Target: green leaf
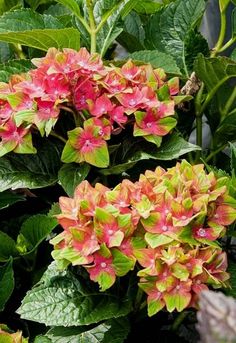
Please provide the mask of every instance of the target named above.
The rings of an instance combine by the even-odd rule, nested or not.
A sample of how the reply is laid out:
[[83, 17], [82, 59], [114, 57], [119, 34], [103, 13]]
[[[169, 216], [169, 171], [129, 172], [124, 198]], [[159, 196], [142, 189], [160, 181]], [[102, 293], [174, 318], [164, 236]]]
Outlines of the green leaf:
[[37, 148], [38, 152], [36, 155], [20, 155], [12, 153], [0, 158], [0, 190], [1, 192], [8, 189], [28, 188], [32, 189], [45, 187], [56, 183], [58, 178], [58, 170], [60, 169], [61, 163], [60, 159], [61, 149], [57, 146], [45, 138], [44, 140], [40, 140]]
[[48, 4], [54, 1], [52, 0], [26, 0], [26, 1], [30, 6], [33, 10], [36, 10], [39, 6], [44, 4]]
[[36, 249], [36, 248], [52, 231], [58, 224], [57, 220], [54, 218], [41, 214], [37, 214], [27, 219], [23, 223], [19, 234], [21, 238], [20, 241], [26, 246], [27, 250], [31, 252]]
[[234, 178], [236, 175], [236, 148], [231, 142], [230, 144], [231, 160], [231, 173]]
[[32, 343], [52, 343], [51, 339], [47, 338], [49, 337], [43, 336], [39, 335], [41, 336], [36, 336], [34, 342]]
[[8, 207], [20, 201], [24, 201], [25, 200], [25, 196], [20, 194], [14, 193], [9, 191], [5, 191], [0, 193], [0, 209], [3, 209]]
[[91, 287], [87, 288], [84, 281], [81, 277], [78, 279], [70, 272], [55, 272], [53, 278], [47, 280], [30, 290], [22, 301], [22, 305], [17, 311], [21, 316], [21, 318], [42, 323], [48, 326], [74, 326], [87, 325], [97, 323], [103, 320], [112, 319], [127, 315], [131, 310], [131, 303], [126, 299], [122, 299], [120, 296], [104, 292], [100, 293]]
[[149, 63], [155, 68], [162, 68], [164, 69], [166, 73], [181, 75], [180, 69], [178, 68], [176, 63], [173, 57], [171, 55], [158, 51], [144, 50], [142, 51], [138, 51], [133, 53], [129, 55], [129, 57], [136, 61], [140, 62]]
[[9, 11], [10, 10], [16, 9], [16, 8], [24, 6], [23, 5], [23, 1], [21, 0], [0, 0], [0, 15], [1, 15], [5, 12]]
[[19, 253], [16, 247], [16, 244], [14, 240], [9, 236], [5, 233], [0, 231], [0, 262], [4, 262], [8, 261], [10, 257], [15, 257], [19, 255]]
[[189, 152], [193, 151], [202, 150], [199, 146], [189, 143], [176, 133], [172, 133], [167, 140], [163, 143], [159, 149], [156, 149], [151, 152], [138, 151], [132, 154], [132, 156], [129, 160], [124, 163], [112, 166], [112, 167], [102, 170], [100, 168], [99, 172], [104, 175], [120, 174], [125, 171], [135, 166], [135, 164], [142, 160], [154, 159], [155, 160], [170, 160], [178, 158], [183, 155]]
[[211, 91], [215, 89], [219, 89], [219, 86], [226, 82], [230, 78], [236, 76], [236, 63], [232, 60], [226, 57], [207, 58], [200, 54], [196, 60], [194, 65], [194, 69], [198, 77], [203, 81], [206, 86], [208, 91]]
[[67, 48], [79, 49], [80, 37], [78, 30], [71, 28], [63, 28], [63, 27], [59, 20], [49, 15], [41, 15], [29, 9], [24, 9], [5, 13], [0, 19], [0, 41], [17, 44], [20, 44], [46, 51], [51, 47], [60, 48], [68, 47]]
[[138, 0], [123, 0], [119, 1], [109, 0], [97, 0], [95, 3], [93, 13], [94, 11], [94, 15], [96, 26], [103, 22], [103, 25], [97, 34], [96, 41], [98, 49], [97, 49], [99, 53], [103, 56], [109, 47], [114, 41], [122, 31], [124, 29], [117, 25], [119, 19], [122, 17], [124, 18], [132, 9], [136, 4]]
[[61, 4], [70, 9], [71, 12], [78, 17], [81, 17], [79, 4], [78, 3], [76, 0], [57, 0], [55, 1]]
[[68, 195], [72, 197], [74, 193], [75, 188], [86, 178], [90, 170], [90, 166], [86, 163], [80, 164], [70, 163], [72, 164], [67, 164], [63, 165], [61, 169], [59, 171], [58, 178], [59, 176], [59, 181], [65, 191]]
[[147, 36], [147, 46], [152, 46], [152, 49], [156, 49], [171, 54], [175, 59], [181, 70], [185, 72], [186, 76], [188, 76], [188, 72], [185, 57], [185, 41], [190, 31], [192, 31], [198, 24], [205, 10], [205, 0], [189, 0], [187, 1], [177, 0], [152, 16], [149, 21], [146, 34]]
[[132, 11], [124, 20], [123, 25], [123, 32], [121, 33], [117, 39], [120, 44], [129, 52], [144, 50], [145, 30], [144, 32], [143, 24], [140, 17], [136, 12]]
[[26, 60], [20, 59], [22, 60], [10, 60], [9, 62], [2, 64], [0, 64], [0, 81], [3, 82], [8, 82], [10, 77], [14, 74], [19, 74], [24, 73], [33, 68], [33, 66], [30, 60]]
[[221, 123], [217, 129], [214, 134], [214, 141], [215, 141], [217, 145], [222, 146], [228, 142], [231, 141], [235, 141], [236, 137], [236, 111], [232, 112], [234, 113], [228, 115]]
[[136, 11], [141, 14], [152, 14], [160, 10], [163, 6], [161, 3], [157, 2], [154, 0], [143, 0], [138, 2], [135, 7], [135, 11]]
[[236, 298], [236, 263], [230, 259], [227, 271], [228, 272], [230, 273], [230, 284], [231, 288], [226, 289], [225, 292], [226, 294], [235, 298]]
[[83, 327], [75, 327], [69, 328], [61, 327], [57, 327], [50, 329], [46, 335], [46, 337], [50, 338], [50, 342], [55, 343], [65, 343], [65, 339], [67, 342], [74, 343], [122, 343], [127, 336], [129, 331], [129, 324], [127, 318], [119, 318], [108, 321], [93, 328]]
[[3, 311], [4, 308], [6, 303], [10, 297], [14, 289], [14, 274], [12, 264], [12, 259], [10, 259], [6, 264], [0, 267], [0, 290], [1, 288], [0, 297], [0, 311]]
[[117, 276], [123, 276], [127, 274], [128, 272], [134, 268], [135, 262], [131, 259], [122, 253], [117, 249], [113, 249], [112, 254], [113, 258], [113, 262]]

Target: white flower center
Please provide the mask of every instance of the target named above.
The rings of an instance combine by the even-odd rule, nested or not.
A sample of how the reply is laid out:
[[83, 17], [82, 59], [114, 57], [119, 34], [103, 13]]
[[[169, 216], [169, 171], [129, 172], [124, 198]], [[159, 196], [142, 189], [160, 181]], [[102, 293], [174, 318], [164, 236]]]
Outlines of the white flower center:
[[162, 229], [164, 232], [168, 231], [168, 227], [167, 226], [163, 226]]
[[106, 268], [107, 264], [104, 262], [103, 262], [100, 264], [102, 268]]
[[206, 235], [206, 230], [202, 228], [198, 230], [198, 235], [201, 237], [205, 237]]
[[136, 105], [136, 100], [135, 99], [131, 99], [129, 102], [129, 105], [132, 106]]

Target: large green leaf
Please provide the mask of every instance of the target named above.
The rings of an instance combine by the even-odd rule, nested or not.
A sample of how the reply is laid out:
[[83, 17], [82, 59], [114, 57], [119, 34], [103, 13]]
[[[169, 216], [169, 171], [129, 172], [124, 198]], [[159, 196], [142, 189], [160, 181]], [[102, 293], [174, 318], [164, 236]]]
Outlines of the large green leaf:
[[176, 63], [174, 59], [171, 55], [161, 52], [153, 50], [145, 50], [143, 51], [138, 51], [133, 53], [129, 55], [129, 57], [136, 61], [140, 62], [149, 63], [155, 68], [162, 68], [164, 69], [166, 73], [175, 74], [181, 74], [180, 69], [178, 68]]
[[37, 154], [33, 155], [16, 154], [12, 153], [0, 158], [0, 192], [11, 188], [13, 189], [22, 188], [28, 188], [32, 189], [45, 187], [56, 183], [58, 178], [58, 171], [61, 165], [60, 157], [61, 151], [58, 146], [46, 139], [39, 142], [37, 149]]
[[16, 244], [14, 240], [5, 233], [0, 231], [0, 262], [4, 262], [8, 261], [10, 257], [15, 257], [19, 255], [19, 253], [16, 247]]
[[95, 3], [93, 12], [94, 14], [96, 25], [99, 25], [104, 20], [104, 25], [99, 31], [97, 35], [96, 42], [98, 48], [98, 52], [100, 52], [103, 56], [109, 47], [115, 40], [119, 35], [122, 32], [123, 28], [117, 25], [119, 19], [122, 17], [124, 18], [131, 10], [137, 4], [138, 0], [123, 0], [119, 1], [113, 0], [97, 0]]
[[151, 152], [138, 151], [132, 154], [132, 156], [125, 162], [121, 164], [115, 165], [109, 168], [103, 170], [99, 170], [100, 173], [104, 175], [117, 174], [117, 175], [135, 166], [135, 164], [142, 160], [154, 159], [155, 160], [172, 160], [178, 158], [183, 155], [189, 152], [193, 151], [202, 150], [199, 146], [192, 144], [183, 139], [182, 137], [175, 133], [173, 133], [161, 146], [159, 149], [155, 149], [155, 151]]
[[10, 191], [3, 191], [5, 192], [0, 192], [0, 209], [3, 209], [9, 207], [9, 206], [14, 204], [20, 201], [24, 201], [25, 200], [25, 196], [20, 194], [14, 193]]
[[0, 0], [0, 15], [1, 15], [5, 12], [9, 11], [10, 10], [16, 9], [16, 8], [24, 6], [23, 5], [23, 1], [21, 0]]
[[23, 223], [18, 237], [20, 237], [19, 240], [18, 249], [22, 248], [22, 252], [32, 252], [52, 231], [58, 224], [57, 220], [53, 218], [46, 215], [41, 214], [37, 214], [27, 219]]
[[224, 84], [226, 81], [232, 77], [236, 77], [236, 62], [226, 57], [207, 58], [200, 54], [196, 60], [194, 65], [194, 69], [198, 77], [203, 81], [209, 92], [214, 90], [218, 90], [220, 86]]
[[42, 15], [29, 9], [23, 9], [5, 13], [0, 19], [0, 41], [17, 44], [20, 44], [46, 51], [51, 47], [61, 48], [65, 47], [70, 48], [79, 49], [80, 37], [78, 30], [71, 28], [63, 28], [63, 26], [59, 20], [50, 15]]
[[149, 14], [149, 15], [154, 13], [160, 10], [163, 6], [164, 5], [159, 2], [154, 1], [156, 0], [143, 0], [138, 2], [135, 7], [135, 11], [136, 11], [141, 14]]
[[32, 61], [22, 59], [20, 60], [10, 60], [9, 62], [2, 64], [0, 64], [0, 81], [3, 82], [8, 82], [10, 77], [14, 74], [18, 74], [27, 72], [30, 68], [31, 70], [33, 66], [31, 62]]
[[90, 165], [86, 163], [80, 164], [70, 163], [72, 164], [64, 164], [60, 170], [58, 175], [59, 177], [59, 181], [63, 188], [69, 196], [73, 196], [75, 188], [86, 178], [90, 170]]
[[80, 7], [77, 1], [75, 0], [57, 0], [55, 1], [61, 4], [70, 9], [70, 11], [78, 17], [80, 17], [81, 16], [80, 11]]
[[30, 6], [33, 10], [35, 10], [41, 5], [45, 4], [49, 4], [53, 2], [55, 0], [26, 0], [26, 1]]
[[236, 139], [236, 111], [232, 112], [234, 113], [227, 115], [223, 121], [222, 121], [217, 129], [214, 133], [214, 140], [217, 146], [218, 145], [222, 146], [225, 144], [230, 141], [235, 141]]
[[52, 343], [65, 343], [65, 341], [72, 343], [123, 343], [128, 334], [129, 330], [129, 324], [127, 318], [120, 318], [111, 320], [97, 326], [93, 328], [89, 328], [85, 326], [68, 328], [62, 327], [57, 327], [50, 329], [46, 335], [47, 339], [48, 337]]
[[[110, 294], [105, 292], [101, 293], [91, 287], [88, 289], [85, 284], [85, 282], [81, 277], [77, 278], [69, 271], [64, 272], [50, 271], [48, 276], [43, 278], [43, 282], [29, 291], [23, 300], [21, 306], [17, 311], [21, 316], [21, 318], [42, 323], [48, 326], [77, 326], [97, 323], [103, 320], [121, 317], [127, 315], [131, 310], [131, 303], [126, 299], [122, 299], [119, 295]], [[51, 279], [49, 275], [54, 275]]]
[[10, 259], [6, 264], [0, 267], [0, 290], [1, 288], [0, 297], [0, 311], [2, 311], [3, 310], [6, 303], [10, 297], [14, 289], [14, 274], [12, 266], [12, 259]]
[[185, 42], [188, 36], [197, 25], [203, 15], [205, 8], [205, 0], [191, 0], [185, 1], [181, 0], [177, 0], [152, 16], [149, 21], [147, 28], [147, 34], [146, 41], [148, 47], [152, 46], [152, 49], [158, 49], [166, 52], [172, 55], [181, 69], [188, 77], [188, 69], [186, 63], [185, 56], [186, 44]]

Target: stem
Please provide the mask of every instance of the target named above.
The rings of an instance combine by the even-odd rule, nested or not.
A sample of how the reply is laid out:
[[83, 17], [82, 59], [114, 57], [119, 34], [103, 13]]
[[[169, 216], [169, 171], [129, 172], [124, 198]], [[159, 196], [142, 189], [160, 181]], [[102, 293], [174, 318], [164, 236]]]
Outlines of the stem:
[[[196, 123], [196, 144], [201, 147], [202, 147], [202, 119], [203, 113], [201, 110], [202, 106], [201, 105], [202, 101], [202, 97], [204, 89], [204, 83], [202, 83], [200, 88], [197, 94], [195, 101], [195, 105]], [[196, 154], [196, 161], [198, 161], [200, 159], [201, 155], [201, 151], [197, 151]]]
[[209, 162], [211, 159], [215, 157], [215, 155], [216, 155], [223, 150], [228, 146], [228, 144], [224, 144], [224, 145], [213, 151], [211, 151], [213, 152], [209, 154], [205, 160], [205, 162]]
[[53, 130], [52, 132], [51, 130], [50, 135], [58, 139], [64, 143], [68, 142], [67, 141], [67, 140], [55, 132]]
[[14, 50], [16, 54], [19, 59], [26, 59], [26, 57], [22, 49], [22, 46], [19, 44], [12, 44]]
[[144, 293], [142, 289], [140, 288], [138, 288], [138, 289], [134, 305], [134, 312], [138, 312], [142, 303], [142, 298]]
[[230, 47], [230, 46], [236, 42], [236, 37], [232, 37], [227, 43], [220, 48], [221, 49], [217, 51], [220, 53], [224, 51]]
[[91, 53], [95, 53], [96, 51], [96, 34], [97, 30], [93, 11], [93, 5], [92, 0], [86, 0], [86, 6], [87, 4], [89, 18], [90, 30], [91, 44], [90, 51]]
[[182, 323], [189, 313], [188, 311], [184, 311], [180, 313], [175, 320], [172, 326], [172, 330], [175, 331], [177, 330]]
[[235, 87], [226, 103], [223, 112], [222, 110], [222, 115], [224, 116], [228, 114], [229, 113], [232, 106], [235, 101], [236, 97], [236, 87]]
[[218, 40], [211, 54], [211, 57], [215, 57], [219, 52], [222, 47], [222, 46], [224, 42], [226, 31], [227, 24], [226, 19], [226, 12], [227, 6], [225, 9], [221, 11], [221, 21], [220, 32]]

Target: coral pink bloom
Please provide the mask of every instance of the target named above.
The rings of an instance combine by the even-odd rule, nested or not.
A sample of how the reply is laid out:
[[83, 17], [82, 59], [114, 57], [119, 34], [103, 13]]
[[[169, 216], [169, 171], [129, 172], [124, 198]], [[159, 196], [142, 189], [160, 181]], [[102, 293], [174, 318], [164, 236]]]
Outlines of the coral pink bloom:
[[209, 218], [208, 221], [209, 225], [213, 224], [224, 225], [229, 225], [233, 223], [236, 219], [236, 209], [232, 208], [231, 206], [225, 205], [219, 205], [216, 209], [215, 213], [214, 213], [213, 217]]
[[117, 69], [112, 69], [112, 70], [107, 72], [107, 74], [103, 80], [102, 79], [101, 83], [108, 91], [111, 94], [121, 93], [121, 92], [125, 91], [125, 90], [127, 86], [127, 82], [120, 72], [118, 72]]
[[172, 289], [167, 292], [166, 291], [163, 295], [164, 302], [165, 301], [168, 312], [172, 312], [176, 309], [179, 312], [183, 311], [183, 309], [189, 306], [192, 297], [191, 292], [191, 288], [192, 282], [193, 281], [189, 280], [184, 282], [182, 281], [178, 281]]
[[91, 114], [96, 117], [100, 117], [105, 114], [112, 111], [114, 106], [106, 94], [103, 94], [103, 95], [99, 97], [93, 102], [87, 100], [87, 101], [89, 105], [89, 109]]
[[17, 127], [15, 123], [10, 119], [9, 121], [4, 124], [5, 125], [0, 128], [0, 136], [4, 142], [10, 142], [10, 141], [14, 142], [15, 146], [23, 142], [23, 138], [29, 131], [28, 129], [21, 127]]
[[177, 77], [175, 77], [171, 79], [167, 82], [169, 89], [170, 95], [173, 95], [171, 96], [178, 94], [179, 92], [179, 78]]
[[144, 106], [144, 104], [147, 100], [144, 96], [142, 92], [142, 91], [139, 90], [138, 87], [133, 87], [135, 88], [130, 89], [130, 93], [123, 93], [119, 94], [116, 96], [119, 101], [124, 108], [128, 109], [130, 114], [137, 110], [140, 107]]
[[134, 81], [139, 75], [141, 72], [142, 71], [140, 67], [138, 67], [130, 60], [129, 60], [122, 66], [121, 71], [121, 72], [126, 79], [130, 81]]
[[73, 97], [76, 109], [81, 110], [88, 109], [88, 101], [95, 101], [95, 100], [99, 94], [99, 93], [98, 89], [97, 91], [94, 84], [91, 80], [87, 79], [83, 80], [85, 79], [80, 78], [77, 83], [73, 90]]
[[168, 134], [170, 130], [174, 128], [175, 127], [177, 122], [174, 118], [164, 118], [160, 119], [158, 113], [156, 109], [150, 109], [146, 112], [141, 112], [139, 111], [135, 113], [135, 117], [136, 121], [134, 128], [134, 136], [147, 136], [151, 135], [160, 136], [164, 136]]
[[13, 111], [12, 108], [8, 102], [3, 100], [0, 100], [1, 101], [0, 108], [0, 124], [1, 124], [9, 120], [11, 116]]
[[84, 73], [99, 72], [104, 69], [103, 64], [103, 63], [100, 56], [97, 54], [90, 54], [85, 48], [81, 48], [77, 54], [76, 59], [76, 61], [82, 72]]
[[55, 97], [55, 99], [59, 98], [61, 99], [65, 98], [70, 95], [70, 84], [67, 78], [62, 74], [51, 74], [45, 76], [43, 82], [43, 89], [44, 87], [46, 93]]
[[94, 262], [92, 266], [87, 266], [86, 268], [89, 274], [92, 281], [98, 282], [100, 286], [102, 291], [103, 291], [111, 287], [114, 283], [116, 279], [115, 269], [114, 268], [112, 264], [113, 261], [111, 256], [103, 256], [103, 255], [100, 251], [94, 253]]
[[122, 126], [121, 124], [122, 124], [126, 123], [128, 119], [124, 112], [125, 111], [123, 106], [115, 106], [110, 112], [109, 110], [109, 115], [112, 122], [112, 123], [115, 122], [119, 125]]
[[51, 118], [57, 118], [59, 114], [60, 111], [59, 110], [56, 106], [54, 101], [46, 101], [39, 98], [36, 100], [38, 106], [37, 115], [39, 121], [42, 120], [42, 121], [47, 120]]
[[92, 254], [96, 251], [100, 249], [100, 244], [99, 246], [98, 241], [91, 225], [86, 225], [88, 226], [84, 226], [82, 229], [79, 227], [74, 227], [70, 230], [73, 237], [73, 241], [72, 244], [74, 248], [80, 252], [82, 256], [88, 256]]
[[193, 237], [196, 239], [205, 239], [211, 241], [215, 241], [219, 236], [220, 235], [216, 233], [213, 228], [209, 228], [197, 227], [192, 229], [193, 233]]
[[146, 268], [144, 269], [139, 271], [138, 274], [140, 276], [144, 276], [148, 275], [150, 276], [154, 276], [158, 275], [158, 270], [157, 266], [158, 262], [158, 258], [160, 257], [160, 249], [154, 249], [148, 248], [146, 249], [140, 249], [136, 251], [135, 252], [135, 256], [142, 267]]

